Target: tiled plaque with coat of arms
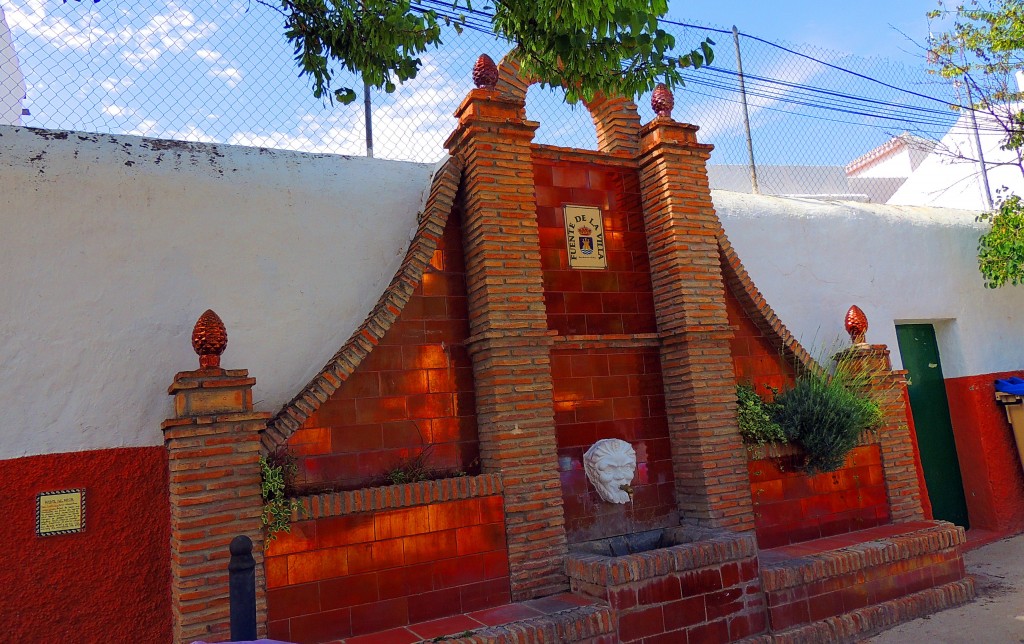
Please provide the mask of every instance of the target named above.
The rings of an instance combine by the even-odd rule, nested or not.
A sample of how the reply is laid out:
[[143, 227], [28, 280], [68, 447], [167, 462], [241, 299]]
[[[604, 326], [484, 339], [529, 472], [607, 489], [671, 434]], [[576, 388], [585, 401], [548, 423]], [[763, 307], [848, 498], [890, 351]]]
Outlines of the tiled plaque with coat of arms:
[[603, 220], [603, 215], [600, 208], [591, 206], [567, 205], [564, 208], [565, 225], [569, 265], [575, 269], [607, 269], [607, 258]]

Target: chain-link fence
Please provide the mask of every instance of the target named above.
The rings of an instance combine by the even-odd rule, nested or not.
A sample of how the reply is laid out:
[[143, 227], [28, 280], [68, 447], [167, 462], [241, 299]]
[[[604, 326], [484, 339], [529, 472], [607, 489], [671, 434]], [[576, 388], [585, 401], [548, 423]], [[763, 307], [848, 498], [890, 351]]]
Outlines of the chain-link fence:
[[[363, 100], [349, 105], [327, 105], [312, 96], [308, 80], [298, 76], [291, 48], [282, 35], [282, 18], [274, 9], [253, 0], [60, 2], [56, 0], [0, 0], [25, 82], [22, 123], [29, 126], [358, 155], [367, 153]], [[847, 194], [859, 191], [847, 175], [858, 167], [851, 163], [907, 130], [924, 138], [940, 138], [957, 120], [944, 102], [955, 101], [949, 89], [917, 67], [772, 42], [718, 28], [665, 23], [683, 50], [709, 36], [717, 42], [714, 65], [687, 74], [687, 86], [676, 92], [675, 118], [701, 125], [700, 139], [715, 144], [711, 172], [713, 186], [744, 191], [752, 190], [751, 156], [760, 191], [774, 194]], [[479, 53], [488, 53], [498, 61], [509, 46], [484, 33], [467, 29], [462, 35], [447, 34], [445, 46], [422, 57], [424, 64], [419, 76], [391, 94], [371, 94], [374, 157], [430, 162], [443, 156], [442, 142], [456, 124], [451, 114], [471, 87], [470, 70]], [[527, 116], [542, 123], [536, 141], [564, 146], [595, 148], [594, 128], [585, 107], [565, 105], [561, 90], [532, 87], [528, 94]], [[0, 39], [0, 99], [15, 83], [10, 48]], [[647, 96], [637, 99], [643, 121], [653, 117]], [[359, 88], [356, 78], [336, 80]], [[739, 74], [738, 50], [744, 74]]]

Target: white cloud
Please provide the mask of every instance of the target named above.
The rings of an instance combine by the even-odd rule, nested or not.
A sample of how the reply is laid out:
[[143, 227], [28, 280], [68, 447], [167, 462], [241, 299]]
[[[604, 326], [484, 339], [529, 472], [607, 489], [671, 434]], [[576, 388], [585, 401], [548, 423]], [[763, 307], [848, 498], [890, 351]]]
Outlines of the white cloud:
[[20, 30], [33, 37], [43, 39], [53, 46], [61, 50], [87, 50], [96, 45], [105, 46], [117, 43], [121, 40], [116, 32], [112, 32], [91, 24], [91, 16], [84, 16], [82, 21], [87, 24], [75, 24], [63, 18], [48, 16], [43, 0], [11, 0], [10, 5], [5, 5], [4, 10], [9, 26], [14, 30]]
[[213, 62], [219, 60], [222, 56], [220, 52], [209, 50], [204, 49], [200, 49], [196, 51], [196, 56], [203, 60]]
[[100, 87], [109, 93], [116, 94], [134, 85], [134, 81], [131, 79], [126, 77], [120, 78], [111, 77], [100, 82]]
[[214, 69], [209, 72], [211, 76], [224, 80], [226, 85], [231, 88], [237, 87], [242, 78], [242, 73], [238, 70], [232, 67], [229, 67], [221, 69]]
[[114, 105], [107, 105], [103, 107], [103, 112], [109, 116], [125, 118], [135, 116], [137, 112], [133, 109]]
[[129, 45], [134, 45], [135, 50], [129, 50], [122, 53], [123, 59], [138, 70], [146, 70], [166, 52], [177, 54], [183, 52], [193, 42], [207, 38], [218, 29], [217, 23], [197, 20], [196, 15], [172, 2], [167, 4], [167, 11], [153, 16], [146, 25], [134, 32], [128, 30], [131, 35]]

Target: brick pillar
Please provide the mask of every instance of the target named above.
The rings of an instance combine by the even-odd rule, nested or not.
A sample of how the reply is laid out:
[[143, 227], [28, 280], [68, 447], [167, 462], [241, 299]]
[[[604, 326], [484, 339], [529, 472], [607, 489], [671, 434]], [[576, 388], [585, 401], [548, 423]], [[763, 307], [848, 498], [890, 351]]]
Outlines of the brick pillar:
[[878, 432], [884, 474], [892, 520], [896, 522], [923, 520], [925, 516], [912, 436], [907, 417], [907, 408], [904, 397], [906, 371], [893, 371], [891, 364], [890, 353], [886, 345], [875, 345], [859, 343], [843, 351], [837, 358], [849, 360], [855, 370], [866, 371], [870, 374], [868, 392], [879, 405], [883, 416], [883, 424]]
[[464, 240], [471, 337], [466, 342], [473, 362], [482, 470], [501, 473], [504, 486], [507, 536], [513, 599], [520, 600], [551, 594], [569, 588], [563, 565], [567, 550], [557, 457], [550, 356], [553, 333], [547, 329], [530, 144], [538, 124], [525, 121], [523, 101], [491, 89], [473, 89], [456, 113], [460, 123], [445, 145], [463, 163]]
[[753, 529], [754, 524], [745, 451], [736, 422], [736, 393], [729, 341], [733, 332], [727, 321], [724, 287], [717, 240], [721, 226], [712, 204], [705, 166], [712, 147], [697, 143], [695, 126], [676, 123], [667, 117], [659, 117], [641, 129], [639, 162], [642, 199], [657, 320], [678, 506], [684, 523], [741, 531]]
[[255, 382], [245, 370], [225, 370], [214, 368], [178, 373], [169, 389], [174, 398], [175, 416], [162, 424], [168, 459], [171, 517], [172, 604], [174, 642], [226, 641], [230, 635], [228, 576], [229, 544], [233, 537], [243, 534], [251, 537], [257, 566], [257, 620], [260, 637], [266, 635], [266, 603], [264, 594], [262, 508], [259, 464], [261, 430], [265, 428], [268, 414], [253, 412], [251, 390]]

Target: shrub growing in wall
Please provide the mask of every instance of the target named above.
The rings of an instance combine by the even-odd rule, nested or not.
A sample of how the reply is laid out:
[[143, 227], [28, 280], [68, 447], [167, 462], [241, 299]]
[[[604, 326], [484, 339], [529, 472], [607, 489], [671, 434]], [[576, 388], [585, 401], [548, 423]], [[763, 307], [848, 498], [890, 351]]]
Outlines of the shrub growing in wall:
[[857, 444], [862, 433], [881, 425], [882, 415], [877, 403], [861, 394], [871, 374], [854, 369], [848, 359], [840, 358], [831, 373], [820, 371], [809, 371], [797, 378], [794, 387], [777, 395], [771, 411], [772, 420], [778, 423], [788, 440], [800, 445], [805, 453], [804, 471], [812, 473], [833, 471], [842, 467], [848, 454]]
[[772, 420], [772, 410], [774, 403], [765, 402], [756, 392], [753, 386], [749, 384], [738, 384], [736, 388], [737, 398], [737, 419], [742, 439], [747, 445], [763, 445], [771, 443], [786, 442], [787, 438], [780, 425]]

